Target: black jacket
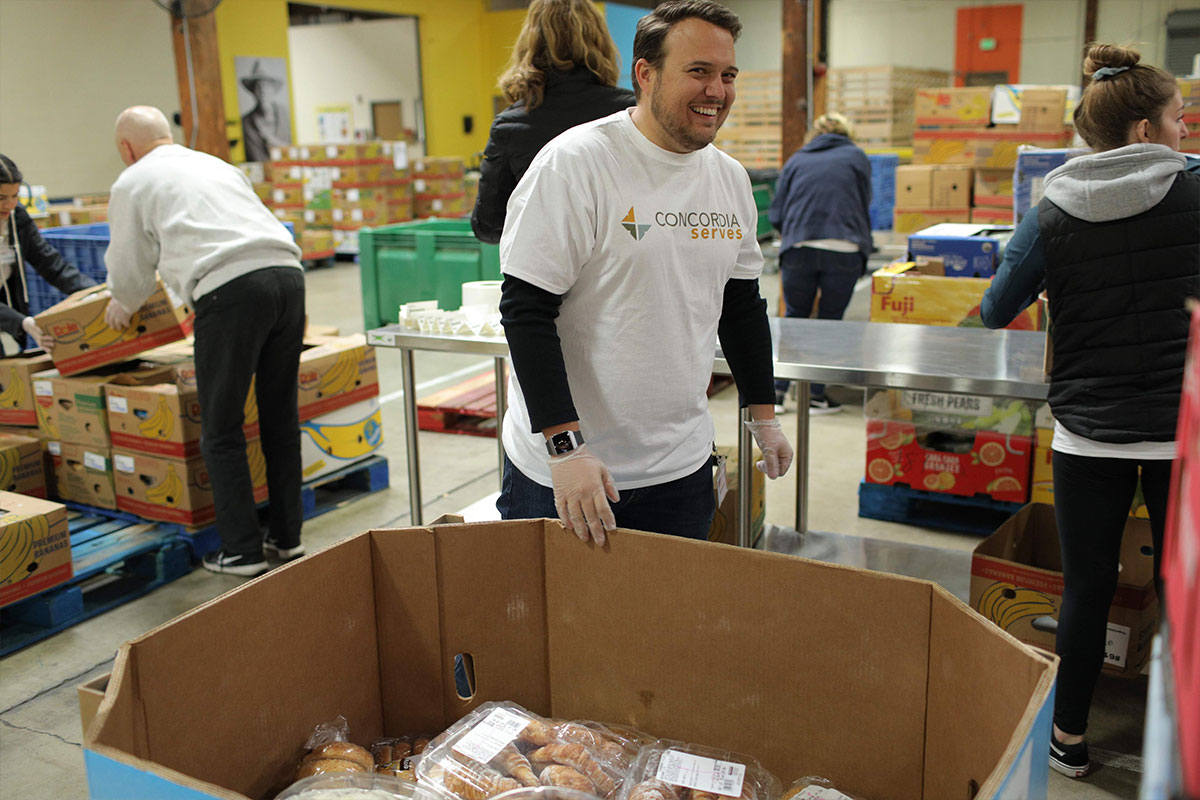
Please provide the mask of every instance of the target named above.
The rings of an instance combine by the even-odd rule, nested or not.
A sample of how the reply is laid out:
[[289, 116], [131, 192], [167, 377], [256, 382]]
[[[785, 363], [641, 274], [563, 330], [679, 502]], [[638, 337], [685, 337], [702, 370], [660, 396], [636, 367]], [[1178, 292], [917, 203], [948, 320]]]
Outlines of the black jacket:
[[42, 238], [35, 224], [23, 207], [17, 205], [0, 235], [4, 236], [11, 247], [16, 241], [19, 259], [8, 279], [0, 289], [0, 330], [10, 334], [20, 343], [24, 341], [23, 319], [28, 315], [29, 303], [22, 260], [32, 266], [43, 279], [64, 293], [68, 294], [96, 285], [96, 281], [82, 274]]
[[633, 93], [623, 88], [603, 86], [587, 67], [579, 67], [569, 72], [547, 71], [543, 103], [531, 111], [526, 111], [523, 101], [519, 101], [497, 115], [492, 125], [482, 164], [477, 201], [471, 217], [472, 227], [478, 239], [490, 243], [498, 243], [502, 234], [509, 197], [537, 154], [545, 144], [569, 128], [607, 116], [637, 104]]
[[1045, 197], [1038, 206], [1039, 233], [1045, 249], [1046, 277], [1054, 352], [1049, 400], [1055, 419], [1072, 432], [1099, 442], [1170, 441], [1175, 437], [1190, 319], [1184, 305], [1186, 298], [1200, 295], [1200, 175], [1181, 171], [1163, 199], [1149, 210], [1131, 217], [1094, 223], [1071, 216]]

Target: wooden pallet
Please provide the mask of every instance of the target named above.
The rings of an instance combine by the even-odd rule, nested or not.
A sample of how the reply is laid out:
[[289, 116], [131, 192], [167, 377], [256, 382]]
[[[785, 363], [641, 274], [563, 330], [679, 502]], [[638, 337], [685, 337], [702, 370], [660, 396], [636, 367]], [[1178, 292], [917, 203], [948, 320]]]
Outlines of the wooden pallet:
[[418, 429], [427, 431], [496, 438], [496, 410], [494, 374], [492, 370], [487, 370], [461, 383], [427, 396], [418, 401]]
[[1023, 504], [998, 501], [986, 496], [966, 497], [911, 489], [907, 487], [868, 483], [864, 480], [859, 486], [859, 516], [869, 518], [972, 534], [989, 535], [1001, 524], [1022, 508]]
[[189, 545], [180, 534], [178, 526], [144, 521], [120, 512], [71, 506], [68, 517], [74, 574], [69, 582], [20, 601], [0, 610], [0, 656], [6, 655], [143, 595], [190, 572], [192, 568]]

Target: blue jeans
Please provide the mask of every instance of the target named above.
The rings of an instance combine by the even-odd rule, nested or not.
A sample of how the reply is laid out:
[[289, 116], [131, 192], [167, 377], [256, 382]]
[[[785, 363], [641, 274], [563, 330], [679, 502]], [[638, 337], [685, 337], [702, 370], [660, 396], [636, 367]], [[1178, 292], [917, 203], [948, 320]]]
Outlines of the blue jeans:
[[[703, 540], [707, 540], [715, 511], [715, 496], [713, 484], [712, 461], [710, 457], [695, 473], [667, 483], [619, 491], [620, 499], [611, 505], [618, 527]], [[552, 488], [545, 487], [527, 477], [505, 457], [501, 494], [497, 501], [497, 507], [503, 519], [558, 518]]]
[[[861, 252], [843, 253], [808, 247], [792, 247], [780, 254], [780, 266], [783, 293], [787, 317], [809, 318], [819, 289], [820, 293], [818, 319], [841, 319], [851, 299], [857, 281], [865, 272], [866, 258]], [[813, 383], [810, 387], [811, 397], [816, 398], [824, 397], [824, 384]], [[777, 380], [776, 393], [786, 392], [789, 384], [788, 380]]]

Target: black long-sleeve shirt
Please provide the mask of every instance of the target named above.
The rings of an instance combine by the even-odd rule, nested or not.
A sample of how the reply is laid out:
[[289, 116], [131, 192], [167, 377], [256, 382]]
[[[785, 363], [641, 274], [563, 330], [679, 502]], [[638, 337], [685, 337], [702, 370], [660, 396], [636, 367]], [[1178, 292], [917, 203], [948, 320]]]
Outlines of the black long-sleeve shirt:
[[[96, 281], [84, 275], [64, 259], [58, 251], [44, 240], [24, 207], [17, 205], [0, 235], [5, 237], [10, 245], [19, 244], [20, 259], [29, 263], [43, 279], [64, 293], [69, 294], [95, 285]], [[4, 286], [0, 286], [0, 329], [16, 338], [18, 342], [23, 341], [24, 333], [22, 323], [29, 309], [27, 292], [22, 279], [24, 264], [17, 262]]]

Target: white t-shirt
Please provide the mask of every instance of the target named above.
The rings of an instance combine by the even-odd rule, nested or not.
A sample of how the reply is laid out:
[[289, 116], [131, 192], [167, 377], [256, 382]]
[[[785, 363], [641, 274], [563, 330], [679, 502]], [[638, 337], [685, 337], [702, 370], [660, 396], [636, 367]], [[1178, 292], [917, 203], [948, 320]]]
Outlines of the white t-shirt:
[[[570, 388], [586, 443], [609, 469], [619, 490], [654, 485], [682, 478], [700, 468], [711, 453], [714, 430], [707, 408], [706, 390], [712, 369], [725, 284], [730, 278], [755, 279], [761, 274], [762, 256], [755, 236], [757, 213], [747, 173], [741, 165], [711, 145], [688, 155], [669, 152], [650, 142], [634, 125], [628, 109], [564, 132], [540, 152], [510, 198], [500, 249], [502, 272], [564, 297], [557, 323]], [[505, 451], [519, 471], [542, 485], [552, 486], [543, 434], [531, 433], [528, 410], [515, 371], [510, 371], [510, 408], [503, 421]]]

